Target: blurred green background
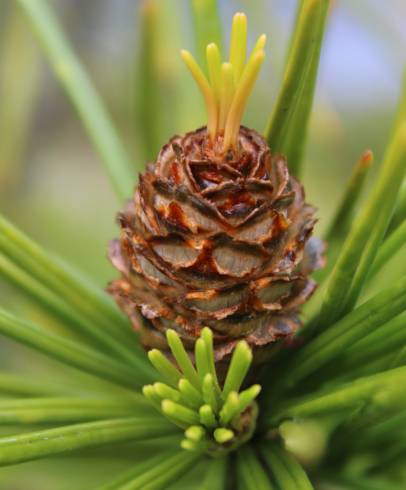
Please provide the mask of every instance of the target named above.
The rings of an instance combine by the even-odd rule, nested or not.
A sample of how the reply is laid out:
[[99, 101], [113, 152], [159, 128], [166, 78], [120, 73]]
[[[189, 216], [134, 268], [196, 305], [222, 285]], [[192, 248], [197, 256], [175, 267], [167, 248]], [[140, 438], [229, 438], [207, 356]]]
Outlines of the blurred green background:
[[[115, 275], [106, 258], [106, 243], [118, 233], [114, 217], [121, 205], [115, 197], [105, 174], [77, 116], [48, 66], [26, 20], [13, 0], [2, 0], [0, 4], [0, 210], [35, 239], [87, 273], [102, 287]], [[145, 161], [154, 159], [159, 148], [173, 134], [193, 129], [204, 124], [205, 116], [202, 102], [193, 82], [180, 60], [179, 49], [184, 46], [196, 53], [190, 6], [188, 0], [51, 0], [58, 18], [106, 104], [134, 162], [134, 174], [143, 167]], [[401, 84], [406, 55], [406, 3], [402, 0], [383, 2], [379, 0], [338, 0], [333, 2], [323, 48], [314, 108], [310, 126], [304, 180], [308, 200], [319, 208], [318, 234], [322, 234], [337, 203], [352, 166], [365, 149], [371, 148], [375, 155], [375, 168], [379, 166], [394, 115]], [[260, 33], [268, 34], [267, 58], [243, 122], [261, 131], [266, 123], [281, 80], [297, 0], [219, 0], [226, 40], [234, 11], [242, 10], [248, 15], [251, 46]], [[131, 448], [123, 458], [70, 457], [28, 464], [0, 471], [0, 488], [5, 490], [64, 489], [88, 488], [130, 462]], [[52, 380], [56, 369], [68, 384], [78, 375], [7, 341], [0, 340], [0, 369], [47, 374]], [[1, 305], [54, 328], [59, 328], [27, 299], [0, 280]], [[403, 249], [380, 275], [389, 281], [406, 269]]]

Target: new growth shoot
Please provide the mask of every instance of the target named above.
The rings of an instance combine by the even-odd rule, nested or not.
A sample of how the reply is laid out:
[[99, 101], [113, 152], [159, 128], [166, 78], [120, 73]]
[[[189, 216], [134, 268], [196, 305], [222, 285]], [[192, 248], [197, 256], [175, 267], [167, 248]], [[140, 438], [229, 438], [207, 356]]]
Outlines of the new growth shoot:
[[240, 341], [235, 347], [223, 386], [222, 387], [216, 372], [213, 348], [213, 335], [211, 330], [207, 327], [202, 330], [200, 338], [195, 342], [195, 366], [191, 361], [177, 333], [173, 330], [167, 330], [167, 341], [177, 366], [173, 364], [156, 348], [148, 353], [150, 360], [165, 382], [158, 382], [143, 387], [143, 393], [160, 412], [175, 424], [184, 430], [185, 438], [180, 445], [185, 449], [206, 451], [210, 453], [226, 452], [236, 448], [251, 437], [255, 427], [257, 411], [255, 400], [262, 388], [257, 384], [241, 391], [240, 390], [252, 362], [252, 353], [246, 341]]
[[209, 137], [212, 142], [219, 136], [223, 137], [223, 150], [227, 151], [237, 147], [239, 130], [245, 107], [265, 56], [264, 48], [266, 41], [265, 33], [259, 37], [247, 62], [246, 57], [247, 33], [247, 16], [242, 13], [236, 13], [233, 18], [230, 47], [229, 61], [222, 62], [219, 47], [214, 43], [207, 44], [206, 52], [208, 75], [208, 79], [191, 54], [185, 50], [181, 50], [181, 56], [189, 69], [204, 97], [208, 116], [207, 130]]

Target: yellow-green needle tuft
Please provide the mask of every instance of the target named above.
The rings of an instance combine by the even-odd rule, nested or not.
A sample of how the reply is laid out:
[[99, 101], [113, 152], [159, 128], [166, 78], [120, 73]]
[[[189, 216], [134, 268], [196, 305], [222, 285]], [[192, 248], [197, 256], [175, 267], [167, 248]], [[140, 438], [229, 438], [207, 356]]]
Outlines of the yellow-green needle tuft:
[[212, 144], [218, 138], [224, 138], [223, 145], [217, 145], [213, 147], [222, 151], [238, 150], [238, 139], [241, 120], [248, 99], [264, 58], [264, 49], [266, 41], [265, 33], [259, 37], [249, 58], [246, 62], [247, 36], [247, 19], [244, 13], [236, 13], [233, 18], [230, 47], [229, 61], [222, 62], [219, 47], [214, 43], [208, 44], [206, 48], [206, 56], [209, 79], [207, 79], [202, 70], [188, 51], [182, 50], [180, 54], [191, 72], [205, 99], [208, 116], [207, 131]]

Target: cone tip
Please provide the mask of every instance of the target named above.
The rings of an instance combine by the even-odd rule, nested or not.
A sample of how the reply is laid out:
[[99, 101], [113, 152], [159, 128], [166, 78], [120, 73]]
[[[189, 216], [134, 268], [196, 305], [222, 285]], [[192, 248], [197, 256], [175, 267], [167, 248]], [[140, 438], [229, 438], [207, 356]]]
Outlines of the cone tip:
[[369, 166], [373, 163], [374, 155], [372, 151], [373, 150], [367, 149], [363, 154], [361, 158], [361, 162], [363, 165], [368, 167]]

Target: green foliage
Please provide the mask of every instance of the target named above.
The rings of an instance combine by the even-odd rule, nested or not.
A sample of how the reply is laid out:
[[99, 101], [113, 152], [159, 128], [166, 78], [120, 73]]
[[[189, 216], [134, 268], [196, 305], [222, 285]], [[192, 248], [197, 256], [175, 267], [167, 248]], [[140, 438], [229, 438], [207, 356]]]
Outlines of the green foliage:
[[347, 233], [350, 226], [354, 211], [357, 205], [372, 163], [373, 163], [373, 153], [370, 151], [366, 151], [357, 162], [354, 166], [346, 187], [343, 193], [341, 202], [337, 207], [335, 214], [329, 225], [329, 227], [325, 237], [329, 242]]
[[219, 15], [218, 0], [189, 0], [191, 8], [194, 26], [195, 41], [199, 64], [203, 65], [206, 59], [206, 46], [211, 43], [215, 43], [221, 50], [222, 44], [222, 32], [221, 21]]
[[128, 417], [66, 426], [59, 428], [45, 430], [0, 438], [0, 465], [8, 465], [23, 462], [69, 451], [126, 441], [134, 441], [153, 438], [173, 433], [173, 429], [163, 420], [157, 420], [152, 417]]
[[392, 389], [396, 393], [397, 382], [403, 384], [406, 378], [406, 368], [402, 367], [386, 371], [363, 378], [359, 378], [351, 382], [346, 383], [341, 386], [339, 385], [327, 390], [322, 390], [306, 396], [302, 399], [289, 401], [287, 400], [285, 405], [274, 411], [271, 417], [271, 426], [286, 418], [307, 417], [311, 417], [322, 414], [334, 412], [340, 412], [341, 410], [362, 408], [365, 405], [373, 404], [373, 397], [378, 396], [380, 391], [391, 392]]
[[[32, 398], [0, 400], [0, 409], [1, 413], [0, 424], [5, 425], [22, 424], [32, 425], [39, 424], [63, 424], [83, 422], [91, 420], [115, 418], [123, 416], [130, 416], [137, 412], [136, 399], [105, 399], [70, 397], [57, 397], [47, 398], [44, 397], [40, 398]], [[146, 411], [141, 401], [141, 413]]]
[[66, 40], [52, 11], [45, 0], [18, 0], [19, 4], [27, 16], [42, 45], [56, 76], [67, 93], [76, 109], [91, 140], [99, 154], [120, 200], [126, 199], [130, 196], [135, 177], [129, 160], [117, 134], [101, 101], [83, 67]]
[[330, 324], [352, 308], [356, 303], [372, 264], [375, 258], [395, 208], [398, 194], [405, 174], [406, 146], [406, 109], [399, 117], [373, 190], [351, 229], [329, 279], [319, 320], [319, 326], [324, 327]]
[[321, 48], [329, 4], [329, 0], [301, 0], [294, 31], [292, 36], [291, 47], [288, 57], [282, 85], [268, 125], [265, 132], [270, 147], [276, 153], [283, 153], [288, 158], [290, 172], [296, 175], [300, 174], [309, 120], [313, 99], [316, 81]]
[[140, 133], [140, 138], [144, 142], [145, 150], [145, 160], [149, 161], [155, 158], [162, 144], [160, 126], [161, 122], [155, 115], [159, 113], [161, 101], [160, 98], [158, 49], [159, 37], [159, 2], [155, 0], [150, 0], [143, 3], [140, 10], [141, 47], [139, 59], [139, 64], [136, 76], [136, 97], [138, 125]]
[[252, 449], [248, 447], [244, 447], [237, 453], [237, 474], [239, 479], [238, 488], [242, 488], [244, 490], [271, 490], [274, 488], [270, 481], [268, 476]]
[[[14, 188], [23, 169], [23, 154], [26, 148], [40, 80], [40, 66], [38, 53], [32, 41], [32, 33], [27, 29], [23, 18], [16, 5], [12, 5], [8, 12], [7, 23], [1, 34], [2, 47], [0, 57], [2, 61], [2, 75], [0, 83], [0, 99], [2, 103], [0, 115], [0, 148], [2, 149], [0, 157], [0, 191], [6, 193]], [[20, 105], [14, 102], [19, 99]], [[31, 81], [27, 85], [27, 80]]]
[[279, 385], [294, 386], [300, 381], [319, 370], [327, 364], [333, 361], [348, 348], [361, 339], [373, 330], [378, 328], [405, 310], [406, 306], [406, 276], [398, 281], [395, 285], [382, 291], [349, 313], [333, 325], [323, 331], [309, 343], [288, 362], [289, 367], [285, 372], [285, 376], [279, 380]]
[[23, 320], [8, 313], [4, 310], [0, 309], [0, 333], [33, 348], [57, 360], [90, 373], [103, 379], [107, 379], [122, 386], [132, 388], [137, 385], [142, 386], [142, 379], [138, 378], [135, 370], [123, 363], [110, 358], [97, 350], [92, 349], [67, 339], [60, 335], [48, 332], [46, 329]]
[[186, 454], [182, 451], [172, 451], [160, 455], [145, 462], [144, 464], [138, 465], [133, 469], [121, 476], [110, 485], [104, 486], [99, 490], [114, 490], [118, 489], [123, 490], [154, 490], [166, 488], [167, 485], [178, 478], [180, 474], [190, 468], [196, 461], [198, 456], [192, 453]]
[[280, 488], [294, 490], [312, 490], [313, 487], [304, 471], [294, 458], [281, 448], [267, 444], [261, 448], [261, 452], [266, 463], [272, 471], [279, 489]]
[[400, 224], [399, 224], [385, 240], [379, 249], [376, 255], [375, 259], [371, 268], [369, 271], [369, 278], [371, 278], [380, 271], [381, 268], [400, 250], [405, 246], [406, 242], [406, 219]]
[[[102, 445], [132, 464], [99, 490], [110, 490], [190, 488], [190, 479], [182, 487], [182, 477], [190, 477], [197, 490], [219, 490], [231, 487], [246, 490], [308, 490], [336, 485], [349, 489], [388, 490], [405, 487], [405, 478], [401, 470], [406, 453], [404, 388], [406, 381], [406, 276], [379, 287], [374, 278], [405, 242], [406, 94], [402, 99], [393, 134], [373, 188], [360, 208], [357, 203], [369, 169], [364, 158], [355, 166], [326, 235], [339, 254], [318, 295], [324, 301], [314, 320], [309, 321], [298, 334], [299, 347], [276, 352], [271, 364], [262, 370], [262, 395], [260, 384], [246, 388], [247, 378], [254, 371], [251, 352], [246, 342], [237, 343], [224, 381], [215, 367], [212, 332], [205, 327], [195, 345], [195, 357], [191, 360], [177, 334], [169, 329], [166, 336], [173, 357], [170, 361], [160, 350], [152, 350], [147, 354], [158, 374], [151, 368], [127, 322], [103, 292], [89, 280], [37, 244], [0, 215], [0, 274], [41, 307], [43, 322], [29, 320], [0, 308], [0, 334], [77, 370], [69, 373], [73, 384], [53, 383], [34, 372], [29, 376], [0, 372], [0, 426], [11, 433], [0, 438], [0, 465], [5, 466], [77, 451], [80, 459], [95, 457], [103, 465]], [[37, 35], [60, 84], [65, 88], [103, 162], [114, 187], [121, 199], [128, 198], [135, 178], [120, 140], [84, 69], [65, 38], [46, 0], [17, 0]], [[300, 173], [329, 1], [325, 0], [303, 0], [299, 9], [283, 81], [266, 134], [273, 152], [287, 154], [291, 172]], [[143, 139], [151, 157], [159, 145], [154, 106], [158, 89], [154, 59], [156, 23], [153, 9], [143, 11], [143, 36], [145, 47], [141, 61], [140, 93], [145, 94], [139, 115], [145, 123]], [[191, 0], [197, 51], [204, 58], [203, 48], [210, 42], [221, 43], [221, 27], [216, 0]], [[367, 286], [375, 286], [375, 293], [365, 298], [362, 294]], [[154, 444], [143, 460], [140, 456], [148, 443]], [[59, 326], [54, 332], [47, 323], [50, 317]]]

